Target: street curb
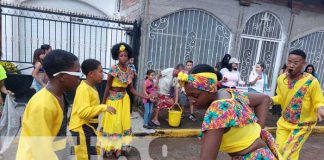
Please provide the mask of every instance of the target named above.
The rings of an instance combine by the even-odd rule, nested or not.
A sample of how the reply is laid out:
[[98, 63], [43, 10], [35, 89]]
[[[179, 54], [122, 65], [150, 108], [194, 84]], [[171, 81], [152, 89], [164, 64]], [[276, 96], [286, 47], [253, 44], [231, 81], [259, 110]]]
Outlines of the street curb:
[[[198, 136], [201, 129], [155, 129], [156, 132], [151, 134], [143, 133], [138, 133], [133, 136], [137, 136], [142, 137], [149, 136], [158, 137], [173, 138], [177, 138], [192, 137], [196, 137]], [[324, 134], [324, 126], [317, 126], [313, 129], [312, 134]], [[266, 130], [273, 134], [275, 134], [277, 127], [265, 127]]]

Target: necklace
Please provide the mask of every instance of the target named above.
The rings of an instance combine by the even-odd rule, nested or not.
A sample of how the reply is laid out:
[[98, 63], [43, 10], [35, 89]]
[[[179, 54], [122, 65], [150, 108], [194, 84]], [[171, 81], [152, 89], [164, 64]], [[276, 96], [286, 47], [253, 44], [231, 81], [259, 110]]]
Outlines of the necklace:
[[119, 63], [117, 65], [118, 69], [122, 72], [127, 72], [127, 69], [129, 68], [126, 67], [125, 71], [120, 68]]

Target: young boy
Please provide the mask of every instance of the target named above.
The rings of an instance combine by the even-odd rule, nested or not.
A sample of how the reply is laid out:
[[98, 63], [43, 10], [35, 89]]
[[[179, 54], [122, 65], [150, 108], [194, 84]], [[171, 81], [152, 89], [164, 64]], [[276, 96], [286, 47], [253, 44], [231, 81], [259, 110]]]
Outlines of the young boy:
[[135, 76], [137, 76], [137, 72], [136, 68], [134, 64], [134, 58], [130, 58], [128, 62], [128, 65], [134, 73]]
[[69, 128], [73, 138], [77, 140], [74, 148], [74, 152], [77, 160], [86, 160], [91, 159], [90, 156], [92, 155], [96, 155], [99, 153], [96, 145], [98, 121], [98, 115], [103, 112], [107, 111], [111, 113], [115, 113], [115, 109], [104, 104], [100, 105], [100, 101], [98, 92], [96, 89], [96, 84], [100, 84], [102, 82], [103, 74], [103, 70], [100, 62], [94, 59], [88, 59], [83, 62], [81, 66], [82, 71], [85, 76], [86, 74], [86, 80], [82, 81], [78, 88], [77, 88], [71, 114], [71, 118], [69, 124]]
[[67, 159], [66, 155], [67, 153], [65, 149], [66, 147], [67, 115], [68, 106], [64, 98], [63, 93], [66, 91], [75, 89], [79, 83], [81, 74], [80, 69], [80, 65], [77, 57], [71, 53], [63, 50], [54, 50], [46, 56], [43, 62], [43, 66], [49, 79], [47, 86], [35, 94], [29, 101], [24, 112], [22, 123], [21, 132], [16, 158], [18, 160], [41, 160], [39, 159], [48, 160]]
[[[180, 93], [179, 97], [180, 103], [182, 106], [188, 106], [190, 107], [190, 111], [189, 118], [190, 120], [195, 121], [197, 120], [194, 114], [193, 107], [193, 106], [190, 102], [189, 104], [189, 100], [186, 96], [186, 94], [184, 88], [179, 86]], [[184, 72], [188, 74], [193, 67], [193, 62], [192, 60], [188, 60], [187, 62], [186, 60], [186, 64]]]

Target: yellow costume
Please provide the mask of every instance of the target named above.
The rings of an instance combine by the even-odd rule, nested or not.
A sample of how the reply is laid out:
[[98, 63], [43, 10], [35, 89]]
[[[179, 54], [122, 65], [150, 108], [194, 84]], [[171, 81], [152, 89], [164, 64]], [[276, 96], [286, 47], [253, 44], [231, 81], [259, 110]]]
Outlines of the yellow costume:
[[73, 104], [69, 125], [69, 129], [76, 143], [74, 147], [74, 151], [77, 160], [83, 160], [90, 159], [90, 155], [97, 155], [100, 149], [95, 147], [97, 136], [97, 132], [96, 130], [98, 126], [98, 115], [103, 112], [107, 109], [107, 105], [100, 105], [100, 101], [98, 92], [94, 87], [90, 86], [83, 80], [78, 87], [76, 93]]
[[280, 151], [285, 159], [289, 160], [290, 159], [295, 160], [299, 159], [299, 152], [305, 142], [309, 136], [312, 130], [315, 126], [317, 121], [317, 110], [320, 106], [324, 106], [324, 101], [321, 90], [320, 85], [317, 79], [310, 74], [304, 73], [302, 77], [298, 80], [292, 82], [288, 81], [287, 74], [283, 74], [278, 77], [277, 82], [277, 95], [273, 99], [274, 104], [280, 104], [282, 107], [282, 115], [277, 123], [276, 140]]
[[[116, 151], [120, 150], [124, 146], [128, 146], [131, 141], [131, 126], [130, 105], [130, 100], [129, 96], [126, 91], [124, 92], [116, 92], [110, 90], [106, 103], [107, 105], [115, 108], [116, 114], [112, 115], [108, 113], [104, 113], [102, 120], [102, 131], [103, 136], [102, 147], [107, 151]], [[108, 74], [113, 75], [112, 87], [119, 87], [126, 88], [132, 81], [132, 70], [128, 67], [126, 72], [124, 72], [116, 65], [111, 68]]]
[[66, 146], [66, 142], [65, 135], [66, 137], [67, 117], [67, 106], [65, 106], [63, 111], [56, 97], [46, 89], [42, 89], [33, 96], [28, 103], [24, 112], [22, 123], [21, 133], [16, 158], [18, 160], [52, 160], [65, 159], [61, 153], [63, 153]]
[[[205, 114], [202, 126], [202, 132], [215, 129], [230, 129], [223, 134], [221, 144], [219, 150], [226, 153], [235, 153], [246, 149], [254, 143], [260, 137], [267, 145], [266, 147], [260, 148], [245, 155], [232, 157], [234, 159], [254, 160], [256, 159], [281, 160], [281, 157], [278, 153], [277, 148], [274, 143], [274, 140], [270, 133], [261, 129], [260, 125], [257, 122], [257, 117], [248, 105], [249, 101], [247, 95], [232, 89], [225, 89], [233, 96], [229, 99], [224, 99], [213, 101], [208, 108]], [[195, 74], [189, 74], [189, 75], [179, 72], [178, 79], [182, 86], [186, 83], [199, 90], [205, 91], [213, 93], [217, 92], [216, 81], [217, 83], [217, 78], [215, 74], [206, 72]]]

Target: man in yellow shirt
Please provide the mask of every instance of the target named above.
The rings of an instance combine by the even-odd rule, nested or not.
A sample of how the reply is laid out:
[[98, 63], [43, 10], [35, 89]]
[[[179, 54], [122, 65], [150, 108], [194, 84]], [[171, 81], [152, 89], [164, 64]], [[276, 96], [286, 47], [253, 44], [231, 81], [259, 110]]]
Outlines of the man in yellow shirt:
[[65, 151], [66, 145], [67, 117], [67, 107], [63, 94], [66, 91], [75, 89], [79, 83], [81, 74], [80, 69], [80, 65], [77, 57], [71, 53], [63, 50], [54, 50], [48, 54], [44, 60], [43, 65], [49, 80], [47, 86], [35, 94], [29, 101], [24, 112], [23, 116], [21, 132], [16, 158], [16, 160], [52, 160], [67, 159], [68, 154], [66, 150]]
[[69, 129], [75, 141], [74, 152], [76, 156], [76, 160], [91, 160], [90, 155], [98, 155], [99, 151], [96, 145], [98, 121], [98, 115], [103, 112], [107, 111], [111, 113], [115, 113], [115, 109], [104, 104], [100, 104], [99, 95], [95, 85], [102, 83], [103, 74], [103, 70], [100, 62], [94, 59], [88, 59], [83, 62], [81, 66], [82, 71], [85, 76], [86, 74], [86, 80], [82, 81], [80, 85], [78, 86], [74, 100], [69, 125]]
[[282, 107], [282, 115], [277, 123], [276, 139], [279, 149], [285, 160], [299, 160], [299, 152], [315, 126], [317, 122], [318, 117], [320, 121], [324, 115], [324, 101], [320, 85], [317, 79], [310, 74], [302, 72], [306, 64], [306, 54], [301, 50], [294, 50], [289, 53], [287, 65], [288, 72], [280, 75], [277, 80], [277, 95], [273, 99], [273, 104], [280, 104]]

